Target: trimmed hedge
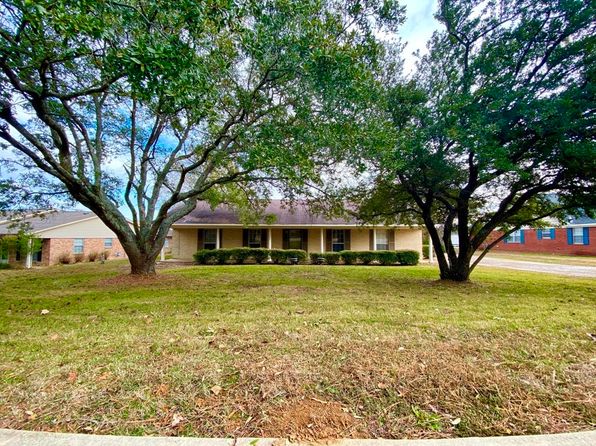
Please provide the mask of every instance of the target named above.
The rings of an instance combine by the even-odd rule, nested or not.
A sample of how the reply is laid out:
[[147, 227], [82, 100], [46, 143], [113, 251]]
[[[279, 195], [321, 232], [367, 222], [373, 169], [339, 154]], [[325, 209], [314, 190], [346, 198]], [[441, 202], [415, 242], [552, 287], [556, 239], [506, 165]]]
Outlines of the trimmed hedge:
[[197, 264], [242, 264], [251, 261], [255, 263], [264, 263], [270, 256], [274, 263], [289, 263], [291, 258], [298, 258], [299, 263], [304, 263], [307, 258], [306, 252], [302, 250], [272, 250], [261, 248], [231, 248], [227, 249], [203, 249], [198, 251], [193, 255], [194, 259]]
[[276, 264], [290, 264], [292, 258], [298, 259], [298, 263], [305, 263], [310, 257], [310, 262], [314, 264], [320, 263], [320, 259], [324, 259], [324, 264], [333, 265], [342, 262], [347, 265], [351, 265], [359, 263], [367, 265], [374, 263], [385, 265], [416, 265], [419, 261], [419, 253], [415, 251], [349, 251], [318, 253], [307, 254], [304, 250], [290, 250], [255, 248], [233, 248], [229, 249], [199, 250], [194, 255], [195, 263], [200, 264], [242, 264], [247, 262], [262, 263], [269, 259]]
[[428, 259], [429, 257], [429, 245], [427, 244], [423, 244], [422, 247], [423, 257], [424, 259]]

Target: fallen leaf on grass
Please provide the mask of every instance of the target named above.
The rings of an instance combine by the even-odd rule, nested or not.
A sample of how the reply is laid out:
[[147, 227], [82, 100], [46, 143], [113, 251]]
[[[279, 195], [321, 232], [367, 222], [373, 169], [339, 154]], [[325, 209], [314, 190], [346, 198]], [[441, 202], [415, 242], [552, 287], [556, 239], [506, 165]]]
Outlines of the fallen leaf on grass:
[[78, 375], [77, 375], [76, 371], [70, 371], [68, 375], [67, 380], [69, 383], [73, 383], [77, 381], [77, 379]]
[[46, 309], [42, 309], [40, 313], [42, 315], [46, 315], [50, 313], [50, 311]]
[[36, 414], [32, 411], [30, 410], [26, 410], [25, 413], [26, 417], [28, 421], [35, 420], [37, 418]]
[[222, 389], [222, 387], [218, 385], [215, 385], [210, 389], [213, 394], [215, 395], [219, 395], [221, 393]]
[[171, 427], [175, 428], [175, 427], [179, 426], [182, 421], [184, 421], [184, 419], [181, 415], [176, 413], [176, 414], [173, 415], [171, 423]]

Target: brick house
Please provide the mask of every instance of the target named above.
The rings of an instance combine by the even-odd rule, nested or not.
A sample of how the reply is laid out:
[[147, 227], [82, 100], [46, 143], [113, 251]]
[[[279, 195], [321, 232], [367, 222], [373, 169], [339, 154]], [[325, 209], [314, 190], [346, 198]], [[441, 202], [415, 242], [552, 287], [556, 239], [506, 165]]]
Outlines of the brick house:
[[596, 220], [585, 217], [570, 219], [570, 223], [564, 226], [539, 229], [521, 229], [513, 233], [494, 247], [494, 251], [525, 252], [570, 255], [596, 255]]
[[422, 229], [405, 225], [387, 226], [379, 226], [365, 225], [353, 219], [345, 218], [328, 219], [311, 213], [306, 205], [298, 202], [294, 208], [285, 207], [281, 200], [272, 200], [264, 212], [265, 217], [258, 225], [244, 226], [235, 212], [224, 204], [212, 210], [206, 202], [199, 202], [193, 211], [172, 225], [173, 234], [171, 244], [172, 258], [184, 260], [191, 260], [194, 253], [200, 249], [208, 249], [246, 247], [277, 249], [302, 249], [308, 252], [324, 252], [348, 250], [358, 251], [373, 250], [417, 250], [422, 256]]
[[[93, 213], [89, 211], [63, 211], [49, 210], [29, 215], [19, 220], [19, 224], [26, 224], [29, 232], [41, 240], [41, 249], [33, 253], [29, 259], [20, 257], [20, 253], [13, 250], [0, 253], [0, 262], [45, 265], [51, 265], [59, 263], [60, 255], [70, 255], [73, 259], [75, 255], [81, 255], [86, 259], [90, 253], [107, 253], [110, 258], [125, 258], [126, 254], [115, 234]], [[0, 237], [14, 235], [18, 233], [19, 228], [15, 226], [15, 221], [8, 218], [0, 221]]]

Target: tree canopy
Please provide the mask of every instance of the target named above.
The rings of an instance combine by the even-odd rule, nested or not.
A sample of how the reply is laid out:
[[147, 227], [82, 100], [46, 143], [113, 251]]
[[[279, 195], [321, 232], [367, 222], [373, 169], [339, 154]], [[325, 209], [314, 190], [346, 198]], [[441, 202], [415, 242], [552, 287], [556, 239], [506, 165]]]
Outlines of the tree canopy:
[[[273, 184], [281, 189], [296, 190], [307, 181], [319, 181], [319, 167], [328, 163], [342, 146], [350, 145], [362, 110], [358, 104], [366, 103], [377, 61], [384, 51], [375, 34], [384, 29], [392, 29], [401, 19], [402, 10], [390, 1], [277, 0], [261, 1], [126, 0], [122, 1], [62, 0], [30, 1], [12, 0], [2, 2], [0, 25], [0, 138], [7, 158], [29, 172], [42, 171], [40, 181], [22, 180], [27, 187], [63, 185], [72, 197], [97, 214], [118, 236], [130, 260], [133, 273], [150, 273], [172, 223], [194, 209], [197, 198], [219, 202], [229, 195], [267, 194], [262, 185]], [[127, 206], [132, 222], [119, 207]]]
[[[578, 0], [515, 0], [509, 1], [441, 0], [436, 17], [443, 26], [428, 43], [429, 53], [420, 59], [414, 76], [389, 85], [381, 105], [388, 123], [384, 144], [366, 153], [357, 154], [369, 169], [369, 179], [355, 198], [361, 203], [360, 216], [369, 221], [382, 220], [425, 224], [434, 245], [442, 279], [465, 280], [484, 254], [512, 231], [524, 225], [542, 224], [543, 218], [581, 210], [593, 214], [595, 204], [596, 154], [595, 137], [596, 11], [594, 2]], [[459, 235], [459, 250], [452, 244], [451, 233]], [[493, 238], [494, 230], [500, 230], [500, 236]], [[471, 261], [478, 250], [479, 260]]]

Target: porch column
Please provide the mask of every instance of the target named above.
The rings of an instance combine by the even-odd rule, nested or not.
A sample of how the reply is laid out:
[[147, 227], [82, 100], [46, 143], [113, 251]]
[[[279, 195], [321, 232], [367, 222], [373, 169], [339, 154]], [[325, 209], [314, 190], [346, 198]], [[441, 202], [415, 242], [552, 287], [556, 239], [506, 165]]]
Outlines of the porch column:
[[320, 253], [324, 253], [325, 251], [325, 245], [324, 238], [325, 230], [326, 229], [322, 228], [320, 230]]
[[429, 264], [433, 264], [434, 262], [434, 257], [433, 253], [434, 249], [433, 250], [433, 245], [432, 236], [431, 238], [429, 234]]
[[376, 251], [377, 249], [377, 231], [375, 227], [373, 230], [373, 251]]
[[160, 252], [160, 261], [165, 261], [165, 246], [162, 246], [162, 248]]
[[267, 233], [267, 246], [270, 251], [272, 248], [272, 229], [270, 228], [268, 228]]
[[218, 227], [216, 230], [216, 249], [220, 249], [220, 244], [221, 246], [220, 239], [220, 230]]
[[28, 241], [28, 246], [25, 264], [25, 266], [27, 269], [32, 268], [32, 241], [30, 238]]

